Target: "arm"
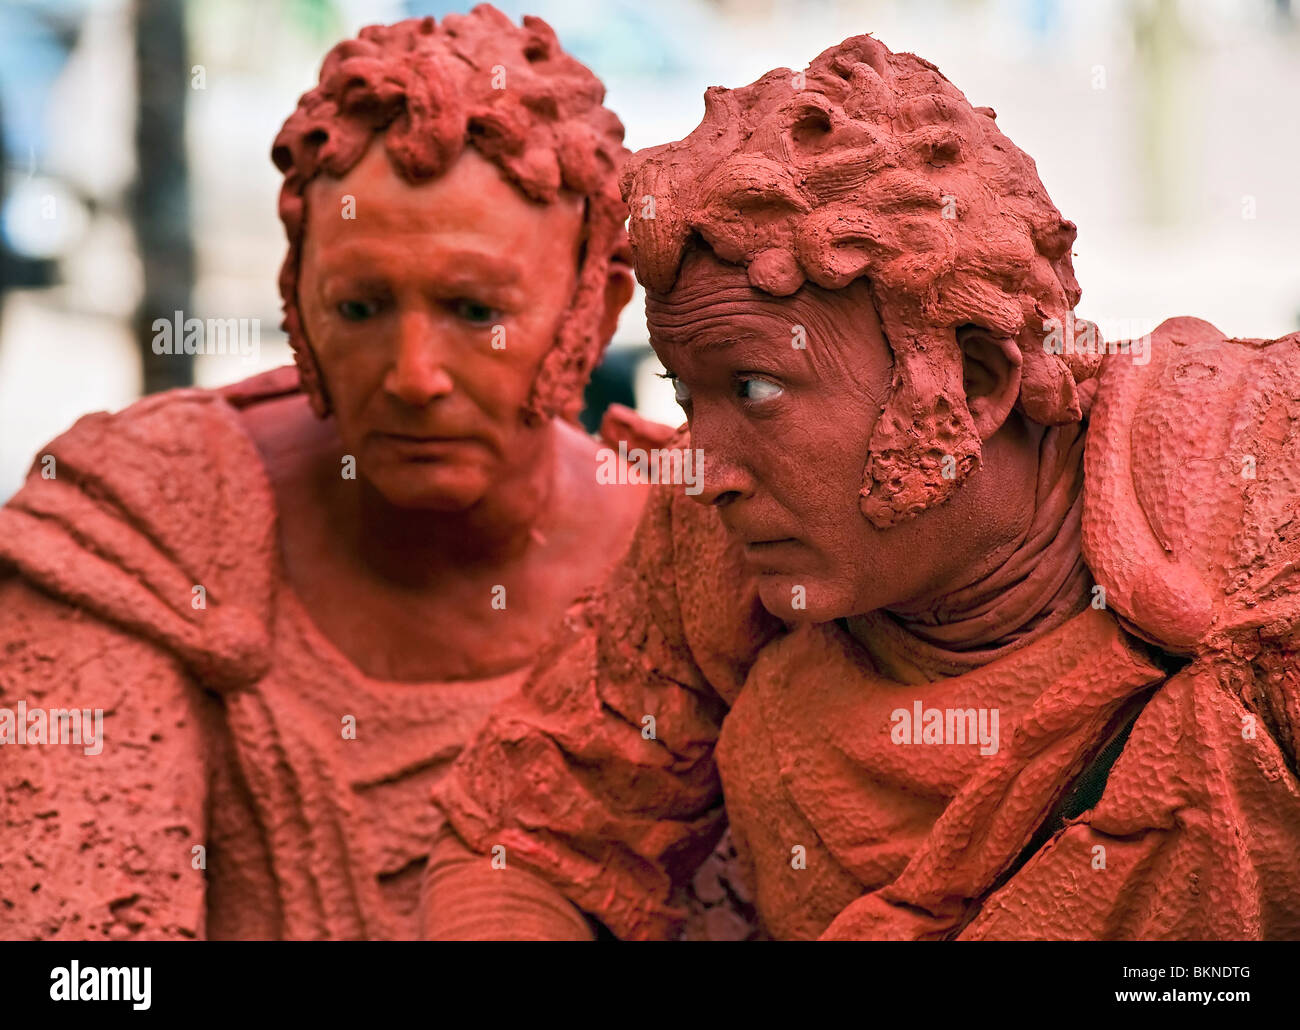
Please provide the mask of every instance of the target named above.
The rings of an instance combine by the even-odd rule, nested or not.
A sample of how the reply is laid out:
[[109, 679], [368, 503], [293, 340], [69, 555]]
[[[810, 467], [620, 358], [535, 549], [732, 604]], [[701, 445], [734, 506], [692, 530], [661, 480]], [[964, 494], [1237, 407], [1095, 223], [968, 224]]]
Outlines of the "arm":
[[444, 824], [431, 850], [422, 905], [427, 917], [423, 937], [436, 940], [501, 940], [524, 941], [551, 940], [594, 940], [593, 930], [580, 912], [542, 878], [521, 868], [493, 868], [491, 861], [469, 850], [453, 830]]
[[21, 578], [0, 573], [0, 708], [16, 715], [21, 701], [27, 709], [103, 709], [102, 735], [92, 743], [27, 743], [26, 727], [0, 724], [0, 807], [5, 821], [0, 836], [0, 939], [190, 939], [204, 936], [204, 871], [194, 868], [193, 845], [205, 843], [204, 750], [196, 695], [173, 661], [153, 647], [28, 586]]
[[[428, 937], [462, 937], [470, 926], [481, 936], [509, 936], [523, 922], [533, 919], [532, 936], [582, 937], [581, 919], [552, 896], [548, 903], [535, 900], [554, 891], [625, 939], [670, 937], [684, 914], [672, 904], [672, 894], [711, 850], [723, 828], [720, 784], [712, 753], [726, 707], [700, 670], [684, 629], [678, 577], [691, 578], [693, 563], [677, 559], [682, 540], [692, 529], [676, 510], [679, 490], [655, 489], [626, 556], [603, 590], [579, 602], [520, 692], [499, 705], [434, 796], [469, 853], [457, 851], [457, 842], [444, 839], [432, 860], [425, 910]], [[495, 902], [488, 884], [498, 883]]]

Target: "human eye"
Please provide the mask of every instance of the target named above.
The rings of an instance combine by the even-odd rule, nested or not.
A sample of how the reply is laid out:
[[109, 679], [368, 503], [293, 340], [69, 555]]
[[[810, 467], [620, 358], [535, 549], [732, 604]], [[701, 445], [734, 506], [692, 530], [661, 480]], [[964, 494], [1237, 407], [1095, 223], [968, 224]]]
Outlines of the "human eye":
[[759, 403], [781, 396], [784, 392], [783, 388], [770, 380], [748, 376], [740, 376], [737, 381], [737, 385], [739, 396], [748, 401]]
[[485, 326], [500, 320], [500, 312], [488, 304], [478, 301], [462, 298], [453, 302], [453, 309], [457, 317], [472, 325], [479, 326]]
[[669, 372], [657, 373], [658, 377], [668, 381], [673, 385], [675, 399], [679, 406], [684, 408], [689, 404], [691, 397], [690, 392], [686, 385], [676, 374]]
[[348, 299], [340, 302], [337, 306], [338, 313], [345, 321], [356, 322], [363, 321], [372, 317], [379, 311], [379, 305], [374, 302]]

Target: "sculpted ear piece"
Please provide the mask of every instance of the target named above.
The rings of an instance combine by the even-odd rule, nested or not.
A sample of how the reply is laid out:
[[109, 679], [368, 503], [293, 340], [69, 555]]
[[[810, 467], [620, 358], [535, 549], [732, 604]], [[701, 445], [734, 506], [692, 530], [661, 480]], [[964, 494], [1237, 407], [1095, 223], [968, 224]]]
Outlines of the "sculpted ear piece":
[[599, 337], [602, 342], [610, 340], [614, 334], [622, 311], [632, 299], [635, 289], [635, 281], [631, 269], [626, 265], [617, 261], [611, 261], [605, 283], [604, 306], [599, 322]]
[[866, 518], [879, 528], [889, 528], [943, 502], [979, 464], [982, 442], [998, 431], [1018, 401], [1021, 384], [1022, 356], [1016, 341], [972, 324], [955, 330], [919, 332], [898, 321], [888, 307], [881, 312], [882, 324], [894, 354], [895, 370], [891, 393], [872, 435], [859, 506]]
[[321, 419], [328, 417], [332, 409], [319, 367], [304, 329], [295, 291], [292, 304], [287, 304], [282, 327], [289, 336], [294, 361], [298, 369], [302, 389], [315, 415]]
[[1020, 349], [1015, 340], [998, 336], [979, 326], [964, 326], [957, 330], [957, 340], [962, 356], [963, 381], [968, 409], [981, 442], [987, 440], [1002, 426], [1016, 404], [1020, 393], [1023, 360]]
[[868, 444], [869, 454], [859, 501], [860, 511], [875, 527], [884, 529], [917, 516], [926, 509], [943, 503], [979, 464], [982, 442], [967, 404], [962, 382], [962, 353], [954, 330], [917, 329], [898, 318], [895, 310], [876, 304], [885, 334], [894, 356], [894, 374], [891, 390]]

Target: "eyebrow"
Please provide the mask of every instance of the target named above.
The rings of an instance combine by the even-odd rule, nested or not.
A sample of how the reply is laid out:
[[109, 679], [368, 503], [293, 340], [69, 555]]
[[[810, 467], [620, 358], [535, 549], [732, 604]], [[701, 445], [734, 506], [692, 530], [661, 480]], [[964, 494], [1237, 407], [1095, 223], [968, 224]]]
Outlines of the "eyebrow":
[[473, 277], [490, 279], [501, 285], [511, 285], [521, 280], [523, 271], [518, 260], [511, 258], [499, 258], [473, 251], [463, 251], [447, 255], [442, 273], [447, 280], [468, 279]]

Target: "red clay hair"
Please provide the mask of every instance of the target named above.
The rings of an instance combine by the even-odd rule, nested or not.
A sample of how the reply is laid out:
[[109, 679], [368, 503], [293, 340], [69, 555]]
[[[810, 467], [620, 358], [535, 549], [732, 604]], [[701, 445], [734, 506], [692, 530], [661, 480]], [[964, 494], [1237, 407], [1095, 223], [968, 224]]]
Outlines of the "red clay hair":
[[274, 141], [271, 158], [284, 175], [278, 208], [289, 242], [279, 279], [284, 321], [306, 394], [321, 417], [329, 413], [329, 401], [298, 310], [297, 291], [305, 216], [305, 186], [320, 173], [341, 177], [358, 162], [374, 137], [381, 134], [394, 169], [412, 184], [435, 178], [452, 164], [468, 143], [493, 162], [533, 201], [553, 202], [562, 188], [581, 194], [586, 203], [582, 257], [574, 297], [554, 345], [541, 365], [527, 408], [536, 415], [576, 417], [584, 384], [608, 340], [599, 338], [605, 286], [612, 261], [626, 261], [625, 209], [618, 191], [618, 174], [626, 155], [621, 121], [603, 105], [604, 86], [586, 67], [565, 53], [547, 23], [527, 15], [520, 27], [491, 5], [479, 4], [470, 14], [410, 19], [388, 26], [371, 26], [333, 48], [323, 62], [317, 87], [304, 94]]
[[877, 526], [890, 526], [944, 500], [978, 464], [981, 444], [965, 400], [958, 331], [972, 325], [1017, 343], [1023, 358], [1019, 407], [1040, 424], [1062, 424], [1082, 418], [1077, 383], [1096, 373], [1098, 355], [1045, 353], [1044, 321], [1071, 313], [1081, 294], [1070, 264], [1075, 225], [1063, 219], [1039, 181], [1034, 163], [996, 128], [992, 109], [974, 107], [932, 64], [911, 54], [895, 54], [871, 36], [857, 36], [824, 52], [801, 74], [778, 68], [743, 89], [708, 89], [703, 122], [684, 140], [636, 153], [623, 175], [624, 196], [632, 204], [631, 241], [638, 276], [651, 292], [671, 291], [687, 247], [706, 245], [722, 260], [746, 266], [751, 285], [776, 296], [790, 295], [807, 280], [832, 290], [866, 276], [895, 363], [892, 390], [873, 434], [861, 492], [863, 513]]

